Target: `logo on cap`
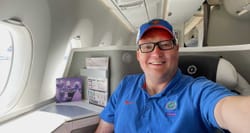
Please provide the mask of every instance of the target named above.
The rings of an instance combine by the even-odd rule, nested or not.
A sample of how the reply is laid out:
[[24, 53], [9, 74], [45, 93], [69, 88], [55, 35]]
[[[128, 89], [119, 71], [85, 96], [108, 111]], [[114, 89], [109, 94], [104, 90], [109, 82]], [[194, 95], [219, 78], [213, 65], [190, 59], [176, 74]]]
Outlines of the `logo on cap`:
[[156, 25], [160, 23], [160, 20], [153, 20], [149, 23], [152, 25]]

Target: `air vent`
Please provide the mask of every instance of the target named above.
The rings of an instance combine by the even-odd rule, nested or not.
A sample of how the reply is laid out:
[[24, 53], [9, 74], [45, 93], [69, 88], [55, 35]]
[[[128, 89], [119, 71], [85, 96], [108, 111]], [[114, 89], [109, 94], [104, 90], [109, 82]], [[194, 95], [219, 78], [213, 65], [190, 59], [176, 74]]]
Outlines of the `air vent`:
[[139, 8], [143, 6], [144, 5], [144, 1], [142, 0], [140, 1], [131, 1], [128, 3], [127, 1], [126, 3], [124, 2], [117, 3], [117, 4], [122, 10], [126, 10], [132, 8]]

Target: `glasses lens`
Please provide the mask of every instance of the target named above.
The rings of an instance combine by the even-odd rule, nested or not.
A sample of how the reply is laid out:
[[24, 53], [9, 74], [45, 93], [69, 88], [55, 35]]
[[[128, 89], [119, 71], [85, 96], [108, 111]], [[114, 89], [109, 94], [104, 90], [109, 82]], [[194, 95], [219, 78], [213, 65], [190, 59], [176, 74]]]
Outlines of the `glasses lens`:
[[173, 48], [173, 41], [171, 40], [167, 40], [159, 42], [158, 43], [158, 47], [159, 45], [160, 49], [164, 50], [168, 50]]
[[154, 46], [154, 44], [152, 43], [147, 43], [139, 45], [139, 49], [140, 47], [141, 52], [146, 53], [147, 52], [151, 52], [153, 50]]

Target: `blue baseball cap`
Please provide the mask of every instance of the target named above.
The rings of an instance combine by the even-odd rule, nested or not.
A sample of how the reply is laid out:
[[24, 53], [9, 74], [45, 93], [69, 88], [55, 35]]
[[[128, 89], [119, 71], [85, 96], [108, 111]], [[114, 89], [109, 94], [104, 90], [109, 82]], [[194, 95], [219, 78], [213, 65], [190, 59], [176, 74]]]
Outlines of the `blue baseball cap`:
[[137, 45], [140, 39], [141, 39], [145, 32], [149, 30], [150, 29], [157, 28], [167, 30], [169, 33], [169, 35], [170, 33], [175, 40], [175, 37], [172, 25], [168, 22], [166, 20], [160, 19], [153, 19], [148, 22], [143, 24], [139, 27], [136, 40]]

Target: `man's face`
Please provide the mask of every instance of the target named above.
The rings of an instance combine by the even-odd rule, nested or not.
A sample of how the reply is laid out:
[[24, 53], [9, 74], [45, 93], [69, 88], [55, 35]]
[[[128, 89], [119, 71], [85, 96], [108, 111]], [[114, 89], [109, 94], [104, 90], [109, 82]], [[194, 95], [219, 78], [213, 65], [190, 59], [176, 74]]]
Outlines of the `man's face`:
[[[147, 53], [143, 53], [142, 54], [140, 50], [137, 50], [137, 59], [139, 62], [142, 69], [146, 75], [147, 76], [158, 78], [163, 78], [165, 77], [172, 78], [178, 68], [178, 57], [179, 57], [178, 53], [179, 47], [178, 45], [174, 45], [174, 48], [169, 50], [160, 50], [158, 46], [155, 46], [154, 50], [151, 52]], [[165, 30], [161, 29], [149, 29], [143, 36], [139, 41], [139, 45], [142, 44], [152, 42], [157, 42], [165, 40], [171, 40], [172, 36]]]

